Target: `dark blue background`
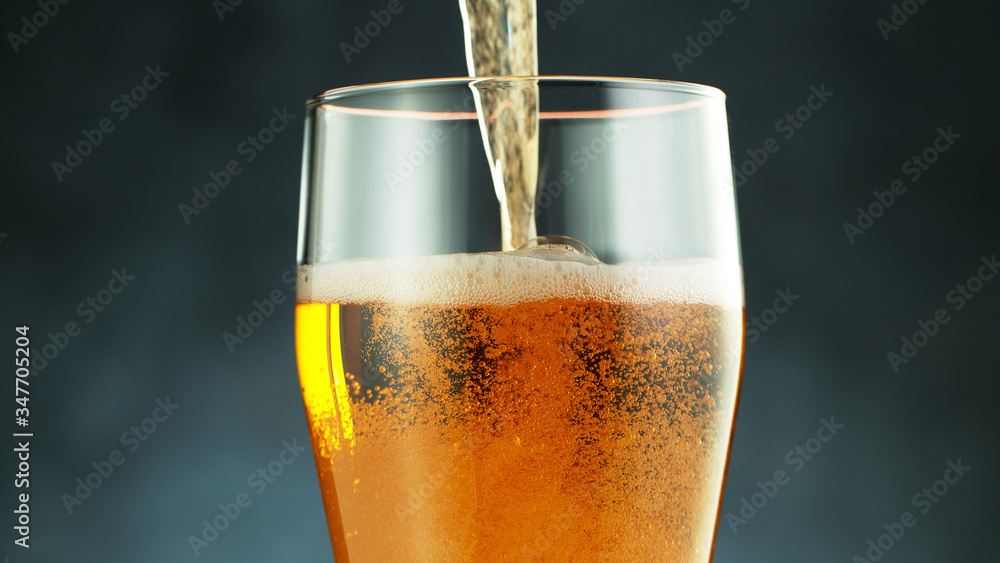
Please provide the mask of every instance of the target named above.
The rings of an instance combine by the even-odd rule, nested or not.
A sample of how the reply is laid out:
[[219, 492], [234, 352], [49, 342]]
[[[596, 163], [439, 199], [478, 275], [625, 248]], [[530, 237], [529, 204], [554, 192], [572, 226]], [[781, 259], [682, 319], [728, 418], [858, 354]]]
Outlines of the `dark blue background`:
[[[7, 37], [40, 8], [34, 1], [14, 0], [0, 6], [0, 121], [3, 125], [0, 194], [0, 351], [12, 357], [16, 324], [29, 324], [36, 349], [72, 321], [82, 329], [31, 381], [31, 550], [12, 545], [14, 453], [4, 447], [3, 552], [13, 561], [186, 561], [196, 559], [187, 539], [243, 492], [253, 502], [197, 559], [212, 561], [331, 561], [330, 548], [311, 453], [297, 458], [259, 495], [246, 479], [278, 457], [285, 441], [308, 442], [294, 361], [292, 291], [282, 277], [295, 263], [303, 100], [327, 88], [379, 81], [463, 75], [466, 70], [457, 2], [411, 2], [348, 64], [339, 46], [387, 2], [243, 2], [220, 21], [212, 2], [70, 2], [15, 53]], [[732, 514], [780, 469], [791, 478], [746, 524], [719, 526], [716, 561], [850, 561], [908, 510], [918, 521], [883, 557], [883, 561], [988, 561], [995, 552], [998, 498], [997, 320], [1000, 281], [991, 281], [959, 312], [945, 297], [976, 272], [981, 258], [1000, 253], [996, 164], [998, 5], [986, 2], [929, 0], [885, 41], [876, 21], [891, 17], [892, 1], [584, 2], [553, 30], [544, 15], [560, 6], [555, 0], [539, 0], [541, 73], [647, 77], [707, 83], [727, 92], [734, 160], [739, 165], [770, 136], [781, 146], [738, 190], [749, 318], [764, 313], [780, 288], [800, 296], [749, 348], [722, 514]], [[187, 225], [177, 208], [232, 158], [245, 138], [267, 124], [274, 108], [286, 108], [298, 117]], [[221, 336], [275, 290], [289, 299], [232, 354]], [[885, 357], [941, 307], [951, 320], [896, 374]], [[69, 516], [60, 497], [117, 448], [125, 462]], [[842, 226], [899, 178], [908, 188], [869, 230], [850, 243]], [[78, 167], [58, 181], [50, 164], [107, 116], [116, 126]], [[728, 7], [736, 19], [681, 72], [671, 56]], [[915, 183], [900, 168], [949, 126], [962, 137]], [[913, 496], [942, 477], [949, 459], [972, 467], [925, 515], [913, 507]], [[789, 140], [774, 130], [777, 121], [807, 101], [812, 85], [835, 93]], [[180, 407], [131, 453], [119, 438], [167, 397]], [[148, 64], [170, 73], [124, 121], [111, 102], [141, 82]], [[136, 279], [89, 323], [77, 310], [122, 268]], [[785, 459], [831, 416], [845, 427], [803, 466]], [[5, 433], [14, 432], [11, 390], [1, 398]]]

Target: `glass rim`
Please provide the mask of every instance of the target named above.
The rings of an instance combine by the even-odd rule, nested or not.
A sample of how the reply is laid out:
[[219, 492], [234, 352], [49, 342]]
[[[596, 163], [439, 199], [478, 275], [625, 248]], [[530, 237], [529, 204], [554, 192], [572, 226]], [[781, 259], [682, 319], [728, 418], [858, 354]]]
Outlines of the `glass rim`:
[[469, 84], [479, 81], [500, 80], [512, 81], [530, 79], [538, 80], [540, 84], [568, 85], [589, 83], [600, 86], [625, 87], [696, 96], [725, 101], [726, 94], [719, 88], [695, 83], [655, 79], [566, 75], [540, 75], [538, 76], [494, 76], [437, 78], [394, 81], [342, 87], [326, 90], [307, 99], [305, 104], [308, 109], [334, 102], [340, 99], [351, 98], [369, 94], [416, 88]]

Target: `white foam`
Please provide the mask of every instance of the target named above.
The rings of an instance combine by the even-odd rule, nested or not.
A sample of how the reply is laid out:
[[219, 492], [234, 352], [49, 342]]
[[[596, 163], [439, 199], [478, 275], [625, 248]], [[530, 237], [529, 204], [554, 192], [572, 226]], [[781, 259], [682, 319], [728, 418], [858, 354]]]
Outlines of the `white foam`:
[[428, 304], [447, 306], [493, 305], [510, 306], [519, 303], [557, 299], [591, 300], [620, 303], [700, 303], [729, 308], [743, 308], [742, 270], [738, 265], [710, 259], [694, 259], [633, 263], [617, 265], [587, 264], [571, 261], [551, 261], [505, 253], [461, 254], [411, 258], [347, 260], [303, 267], [298, 282], [298, 302], [355, 303], [385, 302], [408, 306]]

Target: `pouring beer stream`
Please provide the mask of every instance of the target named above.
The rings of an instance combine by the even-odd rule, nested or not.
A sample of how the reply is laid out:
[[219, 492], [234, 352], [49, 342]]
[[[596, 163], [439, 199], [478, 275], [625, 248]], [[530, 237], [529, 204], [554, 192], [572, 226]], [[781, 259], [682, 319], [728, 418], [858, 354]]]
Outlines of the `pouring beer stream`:
[[[535, 200], [538, 174], [539, 96], [537, 80], [527, 78], [517, 81], [476, 81], [471, 84], [484, 143], [501, 212], [502, 250], [515, 250], [537, 236], [535, 220]], [[508, 77], [520, 76], [533, 77], [538, 74], [536, 8], [534, 0], [459, 0], [463, 18], [469, 75], [473, 77], [503, 76]]]

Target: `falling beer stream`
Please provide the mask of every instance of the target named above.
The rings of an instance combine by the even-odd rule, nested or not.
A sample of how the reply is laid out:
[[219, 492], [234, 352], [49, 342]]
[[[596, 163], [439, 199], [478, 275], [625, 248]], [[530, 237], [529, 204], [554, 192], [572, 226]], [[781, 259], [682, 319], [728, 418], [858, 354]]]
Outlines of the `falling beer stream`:
[[[471, 85], [475, 99], [479, 121], [501, 212], [503, 250], [514, 250], [537, 236], [535, 221], [535, 199], [538, 173], [539, 95], [538, 84], [535, 77], [521, 80], [506, 80], [501, 83], [490, 80], [474, 81]], [[534, 0], [459, 0], [464, 22], [467, 59], [470, 77], [534, 77], [538, 75], [536, 8]]]

